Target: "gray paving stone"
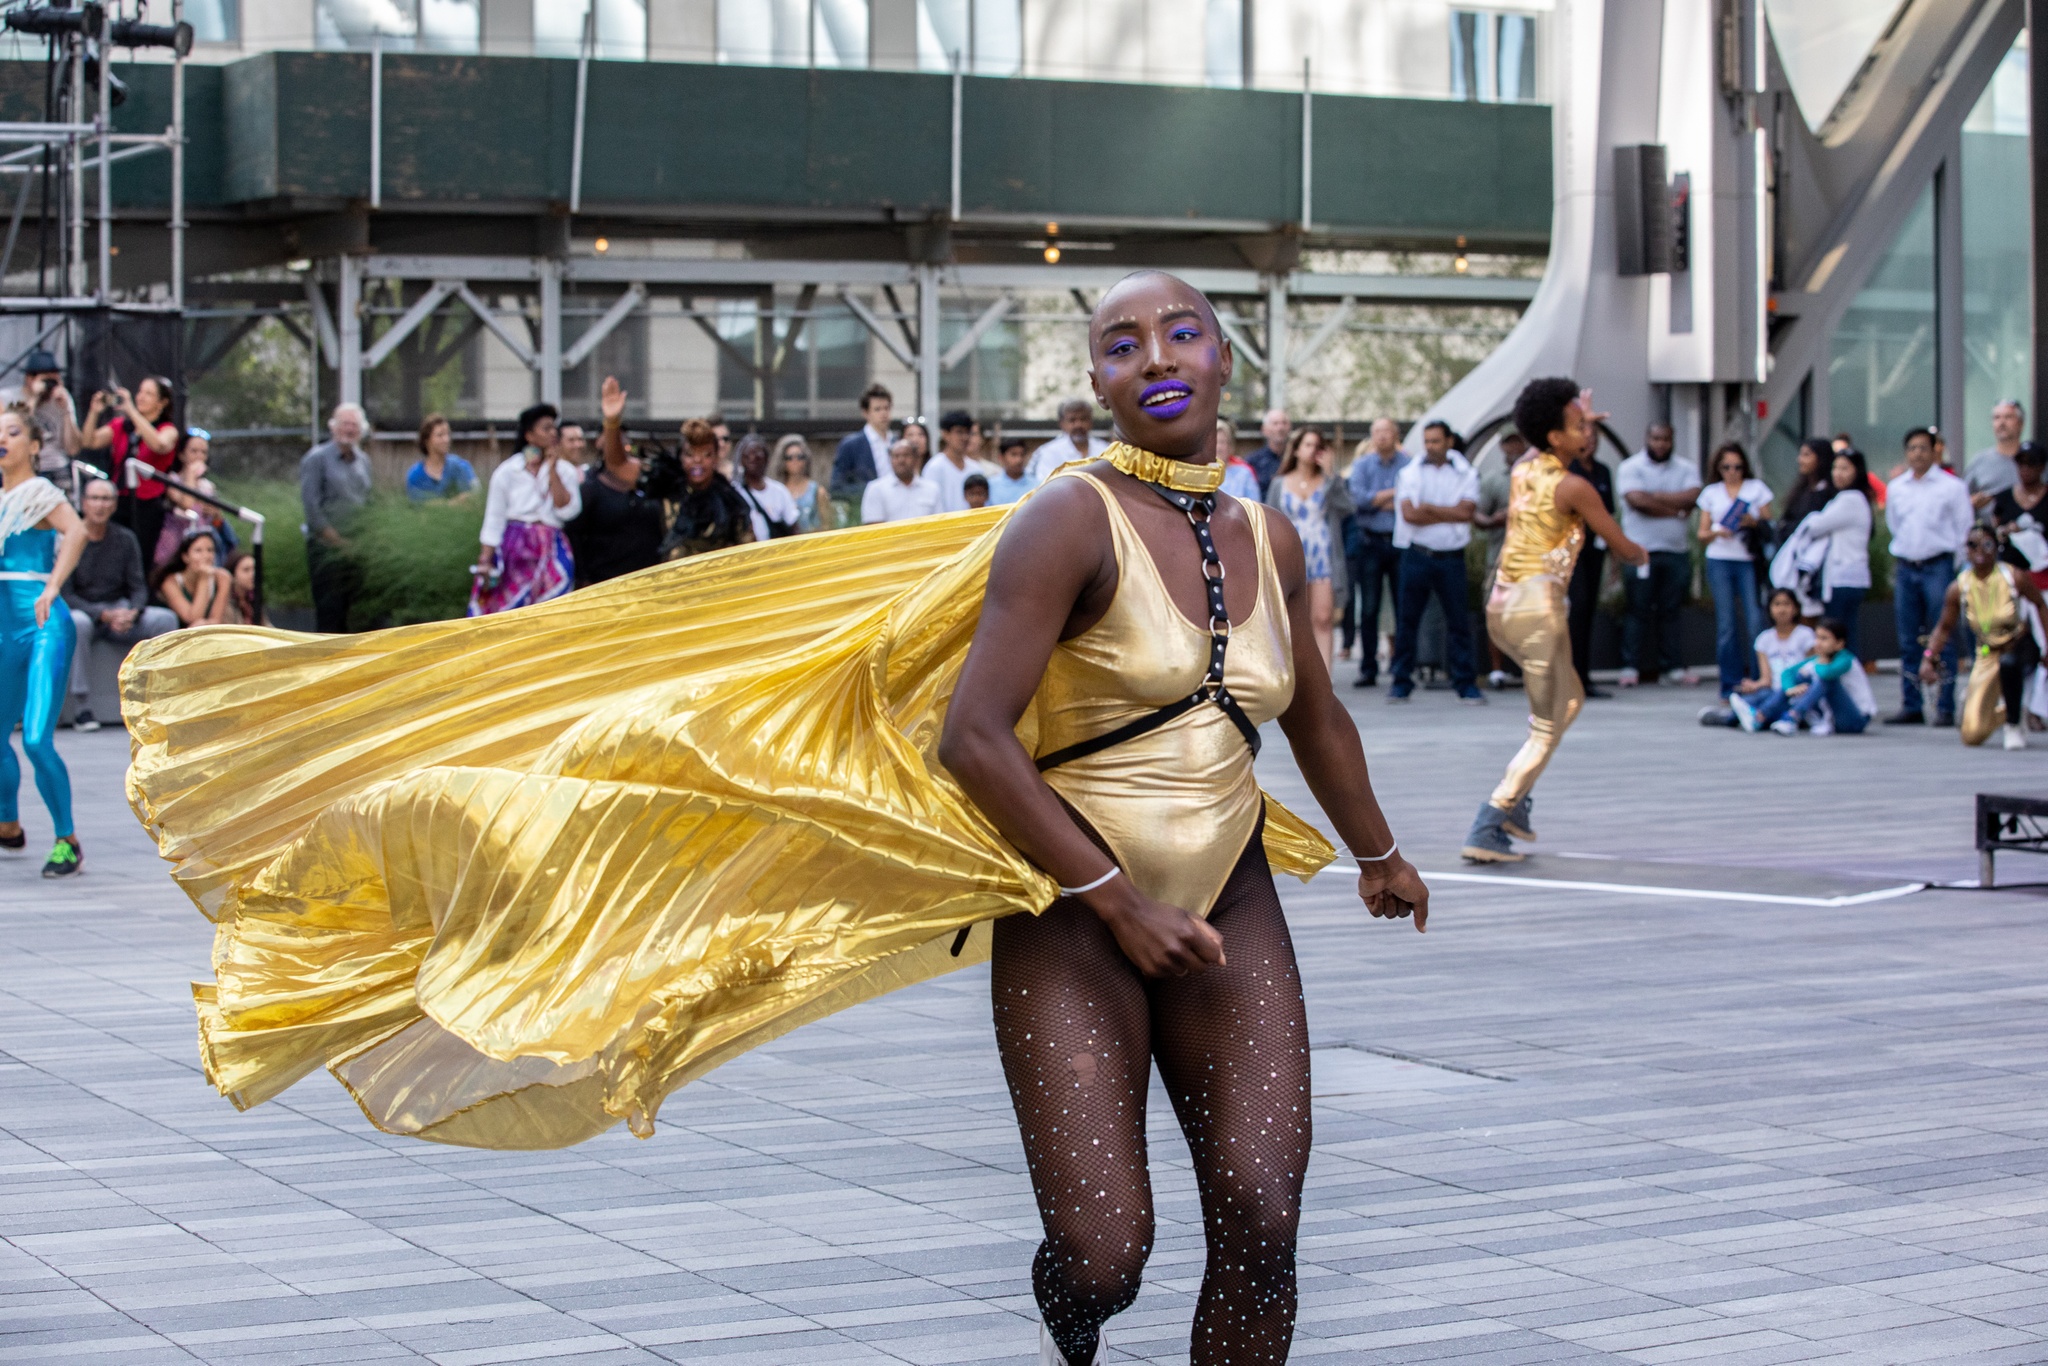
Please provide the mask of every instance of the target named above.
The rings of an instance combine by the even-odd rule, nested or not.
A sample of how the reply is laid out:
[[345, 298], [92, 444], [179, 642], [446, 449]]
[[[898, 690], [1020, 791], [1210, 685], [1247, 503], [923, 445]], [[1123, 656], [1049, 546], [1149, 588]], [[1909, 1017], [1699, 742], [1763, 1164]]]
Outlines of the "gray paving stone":
[[[2048, 918], [2039, 893], [1939, 891], [1850, 907], [1788, 907], [1439, 880], [1429, 935], [1367, 921], [1337, 873], [1280, 887], [1303, 966], [1314, 1043], [1381, 1049], [1512, 1079], [1501, 1083], [1446, 1070], [1442, 1086], [1321, 1099], [1303, 1223], [1298, 1358], [1503, 1366], [1588, 1361], [2035, 1363], [2048, 1358], [2048, 1117], [2036, 1103], [2048, 1035]], [[186, 982], [205, 975], [210, 938], [120, 804], [123, 736], [65, 734], [90, 862], [75, 883], [43, 884], [29, 859], [0, 862], [0, 1363], [500, 1362], [1025, 1365], [1036, 1349], [1028, 1270], [1038, 1226], [989, 1026], [986, 970], [967, 971], [818, 1023], [730, 1064], [672, 1098], [650, 1143], [616, 1131], [569, 1153], [472, 1153], [379, 1136], [324, 1076], [249, 1114], [235, 1114], [198, 1078]], [[1697, 694], [1644, 689], [1589, 708], [1543, 781], [1540, 877], [1802, 894], [1970, 874], [1970, 793], [2036, 784], [2040, 755], [1964, 751], [1942, 730], [1779, 744], [1693, 726]], [[1515, 706], [1468, 710], [1430, 692], [1396, 717], [1369, 695], [1349, 695], [1399, 838], [1424, 868], [1457, 873], [1456, 837], [1519, 738]], [[1151, 1108], [1159, 1237], [1144, 1293], [1113, 1327], [1117, 1361], [1182, 1361], [1204, 1256], [1189, 1159], [1155, 1085]], [[1275, 796], [1308, 815], [1316, 809], [1276, 736], [1260, 766]], [[1898, 805], [1898, 774], [1914, 774], [1916, 804]]]

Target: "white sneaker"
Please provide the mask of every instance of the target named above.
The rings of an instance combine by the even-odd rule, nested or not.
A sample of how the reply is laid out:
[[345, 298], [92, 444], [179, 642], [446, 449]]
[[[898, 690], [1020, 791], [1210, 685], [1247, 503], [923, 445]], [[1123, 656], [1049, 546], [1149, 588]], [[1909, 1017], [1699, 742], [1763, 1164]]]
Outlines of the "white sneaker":
[[1741, 693], [1731, 693], [1727, 699], [1729, 707], [1734, 713], [1742, 730], [1749, 733], [1756, 733], [1760, 727], [1760, 720], [1752, 704]]
[[1798, 732], [1798, 723], [1788, 717], [1773, 723], [1770, 728], [1773, 733], [1783, 736], [1795, 736]]
[[1666, 686], [1697, 687], [1700, 681], [1699, 675], [1692, 670], [1687, 669], [1681, 672], [1666, 672], [1661, 675], [1660, 681]]
[[1494, 670], [1488, 674], [1488, 685], [1495, 690], [1502, 690], [1507, 686], [1508, 677], [1504, 671]]
[[1640, 675], [1639, 670], [1632, 668], [1623, 668], [1617, 678], [1617, 688], [1632, 688], [1638, 686], [1640, 682]]
[[1815, 737], [1824, 737], [1832, 736], [1835, 732], [1831, 721], [1824, 718], [1812, 721], [1809, 726], [1809, 734]]
[[[1041, 1322], [1041, 1347], [1040, 1366], [1070, 1366], [1051, 1338], [1048, 1330]], [[1107, 1341], [1106, 1329], [1098, 1331], [1098, 1344], [1096, 1352], [1088, 1366], [1102, 1366], [1106, 1363]]]
[[2024, 732], [2021, 727], [2013, 725], [2007, 725], [2003, 727], [2004, 733], [2003, 748], [2008, 751], [2019, 750], [2024, 750], [2028, 747]]

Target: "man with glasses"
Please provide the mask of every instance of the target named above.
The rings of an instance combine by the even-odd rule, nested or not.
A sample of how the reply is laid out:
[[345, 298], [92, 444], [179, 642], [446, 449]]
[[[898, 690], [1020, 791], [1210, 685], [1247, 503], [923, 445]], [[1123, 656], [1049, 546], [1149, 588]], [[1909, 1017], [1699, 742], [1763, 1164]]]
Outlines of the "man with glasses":
[[139, 641], [163, 634], [179, 625], [174, 614], [166, 608], [147, 605], [149, 594], [139, 543], [132, 531], [111, 521], [117, 505], [116, 489], [108, 480], [95, 479], [86, 484], [82, 500], [87, 542], [76, 568], [61, 590], [76, 626], [76, 644], [72, 663], [70, 689], [77, 701], [73, 722], [74, 731], [96, 732], [102, 726], [90, 710], [90, 657], [95, 641], [108, 641], [125, 651]]

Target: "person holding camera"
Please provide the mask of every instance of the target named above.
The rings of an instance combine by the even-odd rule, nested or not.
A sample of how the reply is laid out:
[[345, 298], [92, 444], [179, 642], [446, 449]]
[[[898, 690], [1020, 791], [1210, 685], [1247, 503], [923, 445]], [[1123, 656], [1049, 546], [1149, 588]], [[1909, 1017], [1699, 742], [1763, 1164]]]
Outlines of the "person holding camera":
[[[146, 552], [157, 545], [166, 511], [167, 486], [151, 476], [171, 469], [179, 447], [178, 428], [171, 416], [174, 387], [168, 378], [148, 375], [137, 386], [133, 393], [116, 383], [92, 394], [80, 442], [82, 450], [108, 450], [112, 460], [110, 471], [121, 491], [121, 519], [132, 529]], [[138, 466], [132, 486], [126, 467], [131, 460]]]
[[69, 464], [81, 449], [82, 438], [73, 401], [63, 384], [59, 363], [52, 353], [39, 346], [24, 361], [25, 378], [19, 393], [19, 402], [28, 408], [43, 434], [43, 442], [38, 454], [37, 472], [69, 488]]

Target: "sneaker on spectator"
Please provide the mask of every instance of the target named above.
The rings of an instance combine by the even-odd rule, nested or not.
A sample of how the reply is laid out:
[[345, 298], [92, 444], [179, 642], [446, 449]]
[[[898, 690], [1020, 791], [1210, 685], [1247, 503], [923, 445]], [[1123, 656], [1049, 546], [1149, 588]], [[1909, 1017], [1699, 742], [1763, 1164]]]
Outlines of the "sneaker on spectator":
[[1770, 728], [1773, 733], [1783, 736], [1792, 736], [1798, 733], [1798, 724], [1788, 716], [1772, 724]]
[[1632, 667], [1628, 667], [1621, 670], [1617, 678], [1617, 687], [1625, 689], [1638, 686], [1641, 680], [1639, 670]]
[[89, 708], [81, 708], [75, 713], [72, 723], [73, 732], [84, 733], [96, 732], [102, 728], [101, 724], [94, 716]]
[[2025, 750], [2028, 746], [2024, 732], [2019, 725], [2007, 725], [2003, 727], [2004, 733], [2003, 746], [2007, 751], [2018, 750]]
[[1697, 687], [1701, 681], [1699, 675], [1690, 668], [1679, 672], [1667, 672], [1661, 675], [1660, 681], [1664, 686], [1679, 687]]
[[1396, 682], [1390, 686], [1387, 696], [1388, 703], [1404, 703], [1410, 701], [1413, 688], [1412, 682]]
[[1815, 737], [1825, 737], [1833, 735], [1835, 731], [1831, 721], [1825, 718], [1819, 718], [1812, 721], [1809, 726], [1809, 734]]
[[1922, 711], [1913, 709], [1903, 709], [1885, 717], [1883, 722], [1887, 725], [1920, 725], [1925, 723], [1925, 718]]
[[1474, 684], [1465, 684], [1458, 689], [1458, 696], [1462, 702], [1468, 705], [1487, 705], [1487, 700], [1483, 693]]
[[1700, 709], [1697, 715], [1698, 722], [1701, 726], [1734, 728], [1738, 723], [1735, 714], [1730, 708], [1710, 705]]
[[1492, 670], [1488, 676], [1488, 686], [1498, 691], [1506, 688], [1508, 681], [1508, 676], [1503, 670]]
[[1753, 705], [1742, 694], [1734, 693], [1727, 698], [1729, 707], [1742, 730], [1753, 734], [1759, 730], [1761, 723]]

